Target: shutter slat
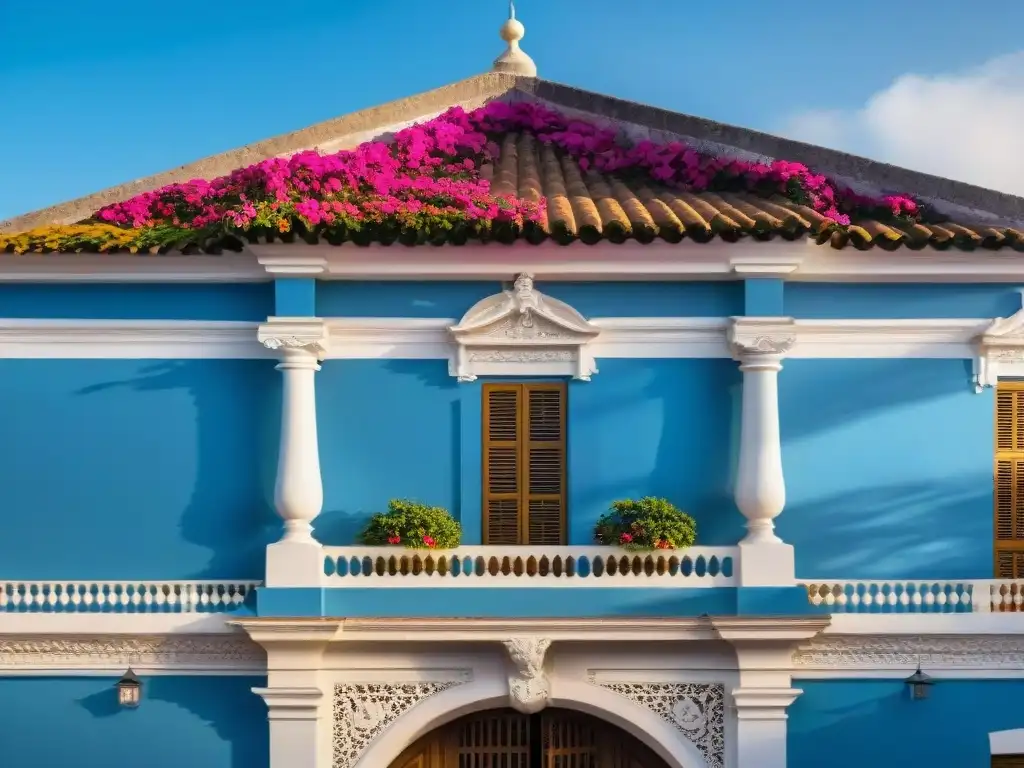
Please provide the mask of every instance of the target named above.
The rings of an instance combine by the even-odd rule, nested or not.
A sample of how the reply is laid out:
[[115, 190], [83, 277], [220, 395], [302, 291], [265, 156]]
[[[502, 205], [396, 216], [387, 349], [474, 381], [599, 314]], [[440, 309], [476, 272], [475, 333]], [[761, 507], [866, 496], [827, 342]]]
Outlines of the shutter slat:
[[994, 485], [994, 568], [996, 578], [1014, 579], [1024, 577], [1024, 382], [1001, 382], [996, 391]]

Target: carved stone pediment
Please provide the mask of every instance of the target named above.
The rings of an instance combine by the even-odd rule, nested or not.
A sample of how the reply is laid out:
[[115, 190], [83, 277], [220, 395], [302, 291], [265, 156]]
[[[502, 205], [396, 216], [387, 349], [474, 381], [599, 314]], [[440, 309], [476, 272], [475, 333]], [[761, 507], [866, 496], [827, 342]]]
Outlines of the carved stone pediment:
[[586, 347], [601, 331], [567, 303], [544, 295], [534, 288], [532, 275], [525, 273], [516, 278], [513, 288], [479, 301], [464, 316], [459, 323], [449, 329], [455, 344], [455, 351], [449, 372], [461, 382], [470, 382], [482, 375], [517, 376], [567, 376], [586, 381], [597, 371], [594, 359]]
[[976, 353], [974, 364], [974, 377], [975, 391], [981, 393], [985, 387], [995, 387], [1000, 376], [1024, 376], [1024, 290], [1021, 290], [1022, 308], [1008, 318], [996, 318], [975, 341]]

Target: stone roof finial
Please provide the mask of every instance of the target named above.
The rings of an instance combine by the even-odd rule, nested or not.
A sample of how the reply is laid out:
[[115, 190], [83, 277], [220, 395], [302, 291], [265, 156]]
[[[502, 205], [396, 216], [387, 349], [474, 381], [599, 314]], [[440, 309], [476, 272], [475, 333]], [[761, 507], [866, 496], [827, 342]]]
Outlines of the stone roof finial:
[[509, 5], [509, 18], [502, 26], [500, 30], [500, 36], [508, 45], [506, 51], [494, 61], [493, 66], [494, 71], [524, 76], [537, 77], [537, 68], [532, 58], [520, 48], [519, 42], [525, 35], [525, 26], [516, 19], [514, 1], [510, 0]]

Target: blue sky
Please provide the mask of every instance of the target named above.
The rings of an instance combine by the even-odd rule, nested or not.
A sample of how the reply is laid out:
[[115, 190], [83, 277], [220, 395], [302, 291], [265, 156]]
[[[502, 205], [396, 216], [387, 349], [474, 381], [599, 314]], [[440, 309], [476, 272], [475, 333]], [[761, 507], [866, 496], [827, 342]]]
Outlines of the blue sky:
[[[291, 0], [176, 0], [172, 3], [133, 0], [0, 2], [0, 220], [351, 111], [422, 91], [483, 71], [504, 47], [496, 33], [507, 12], [504, 0]], [[1017, 0], [890, 2], [825, 3], [819, 0], [518, 0], [518, 15], [528, 30], [522, 47], [537, 61], [540, 77], [734, 124], [791, 135], [1023, 194], [1024, 142], [1024, 58], [1018, 36], [1000, 31], [1024, 28], [1024, 2]], [[942, 157], [967, 147], [955, 161]], [[993, 123], [1007, 135], [991, 136]]]

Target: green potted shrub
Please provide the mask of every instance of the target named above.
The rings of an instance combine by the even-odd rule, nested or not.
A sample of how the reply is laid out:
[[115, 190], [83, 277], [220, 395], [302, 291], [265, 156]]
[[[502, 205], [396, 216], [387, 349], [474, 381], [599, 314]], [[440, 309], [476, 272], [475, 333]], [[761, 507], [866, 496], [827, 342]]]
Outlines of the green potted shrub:
[[375, 514], [360, 534], [361, 543], [373, 546], [402, 546], [415, 549], [449, 549], [458, 547], [461, 541], [461, 526], [445, 508], [428, 506], [417, 502], [401, 499], [389, 501], [387, 512]]
[[682, 549], [692, 546], [696, 537], [696, 524], [692, 517], [677, 508], [667, 500], [655, 497], [614, 501], [609, 511], [600, 518], [595, 527], [595, 538], [598, 544], [621, 547], [633, 550]]

